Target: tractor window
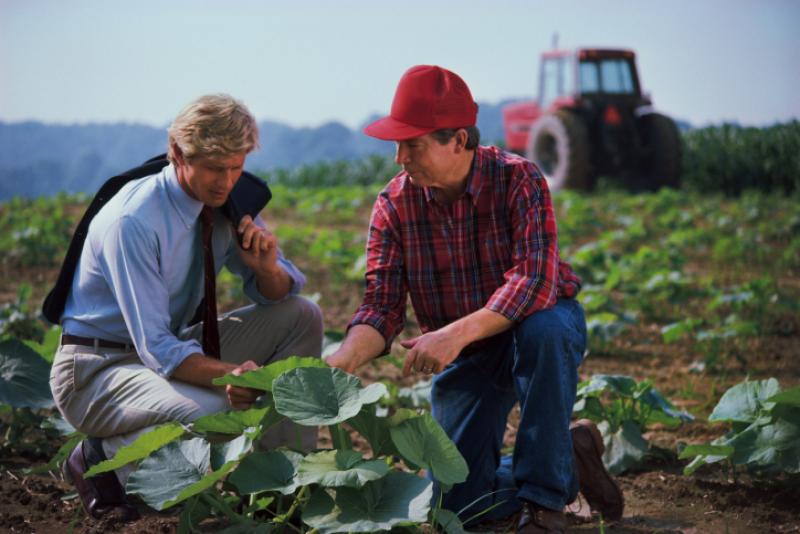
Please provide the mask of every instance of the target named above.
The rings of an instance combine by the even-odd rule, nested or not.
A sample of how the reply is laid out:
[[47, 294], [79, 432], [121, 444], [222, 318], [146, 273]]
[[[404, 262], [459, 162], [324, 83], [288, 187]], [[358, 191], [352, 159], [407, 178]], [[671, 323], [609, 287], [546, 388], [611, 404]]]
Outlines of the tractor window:
[[563, 64], [560, 59], [548, 59], [543, 62], [542, 70], [541, 105], [545, 107], [561, 94], [560, 87], [560, 71]]
[[581, 93], [598, 93], [629, 94], [635, 92], [630, 62], [622, 58], [610, 58], [598, 60], [586, 60], [580, 62], [580, 87]]
[[594, 93], [599, 92], [600, 88], [598, 68], [596, 62], [582, 61], [580, 64], [580, 87], [581, 93]]
[[610, 93], [633, 93], [634, 91], [629, 63], [623, 59], [607, 59], [600, 62], [603, 92]]

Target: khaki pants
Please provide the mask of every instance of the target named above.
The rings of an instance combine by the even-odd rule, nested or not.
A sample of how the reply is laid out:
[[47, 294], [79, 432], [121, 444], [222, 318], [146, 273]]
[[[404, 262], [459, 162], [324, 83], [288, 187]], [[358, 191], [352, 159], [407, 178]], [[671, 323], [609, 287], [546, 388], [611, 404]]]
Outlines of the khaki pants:
[[[56, 405], [65, 419], [77, 429], [93, 437], [102, 438], [106, 457], [111, 458], [118, 448], [129, 444], [156, 425], [170, 421], [191, 422], [200, 417], [231, 408], [223, 389], [202, 387], [171, 379], [165, 379], [143, 365], [136, 352], [79, 345], [61, 345], [56, 353], [50, 376], [50, 385]], [[222, 359], [234, 363], [252, 360], [261, 365], [294, 355], [320, 357], [323, 330], [321, 312], [316, 304], [301, 297], [291, 297], [273, 305], [252, 305], [234, 311], [219, 318], [219, 325]], [[316, 446], [317, 429], [285, 422], [270, 430], [263, 438], [260, 446], [267, 448], [284, 445], [310, 450]], [[185, 330], [179, 337], [200, 339], [203, 325], [199, 324]], [[123, 485], [134, 466], [129, 466], [116, 472]]]

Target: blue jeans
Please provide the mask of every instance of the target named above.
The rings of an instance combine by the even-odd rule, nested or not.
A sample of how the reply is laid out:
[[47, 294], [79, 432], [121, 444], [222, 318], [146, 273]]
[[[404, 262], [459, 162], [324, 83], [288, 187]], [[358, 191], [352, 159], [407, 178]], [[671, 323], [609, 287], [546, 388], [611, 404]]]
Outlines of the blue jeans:
[[[463, 353], [432, 381], [432, 414], [454, 442], [469, 466], [469, 476], [465, 482], [454, 486], [443, 498], [443, 507], [458, 513], [465, 519], [496, 504], [481, 520], [503, 518], [515, 512], [521, 507], [520, 498], [559, 511], [575, 499], [578, 489], [569, 427], [578, 381], [577, 370], [586, 348], [587, 338], [585, 318], [581, 305], [574, 299], [560, 299], [553, 308], [532, 314], [512, 329], [490, 340], [488, 344], [471, 353]], [[513, 456], [501, 457], [502, 442], [508, 415], [516, 400], [520, 402], [521, 414]], [[437, 485], [433, 500], [439, 499]]]

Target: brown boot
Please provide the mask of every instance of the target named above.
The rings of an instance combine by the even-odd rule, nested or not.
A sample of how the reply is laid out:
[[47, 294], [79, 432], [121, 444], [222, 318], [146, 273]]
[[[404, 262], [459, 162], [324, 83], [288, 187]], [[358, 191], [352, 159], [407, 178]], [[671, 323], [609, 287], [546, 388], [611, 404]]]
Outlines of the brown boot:
[[538, 534], [542, 533], [557, 534], [566, 532], [567, 522], [565, 514], [561, 511], [557, 511], [548, 509], [531, 502], [523, 501], [523, 506], [517, 527], [516, 534]]
[[588, 419], [582, 419], [570, 424], [570, 429], [578, 474], [580, 491], [587, 500], [592, 511], [601, 513], [604, 519], [610, 521], [617, 521], [622, 517], [624, 508], [624, 499], [622, 491], [605, 468], [602, 460], [602, 456], [605, 450], [601, 434], [596, 425]]
[[62, 467], [65, 479], [76, 487], [84, 509], [89, 516], [99, 519], [109, 514], [117, 515], [121, 521], [127, 522], [136, 520], [140, 517], [137, 509], [128, 502], [125, 492], [113, 471], [103, 473], [91, 478], [87, 478], [83, 475], [94, 465], [106, 459], [99, 439], [93, 438], [87, 438], [76, 446]]

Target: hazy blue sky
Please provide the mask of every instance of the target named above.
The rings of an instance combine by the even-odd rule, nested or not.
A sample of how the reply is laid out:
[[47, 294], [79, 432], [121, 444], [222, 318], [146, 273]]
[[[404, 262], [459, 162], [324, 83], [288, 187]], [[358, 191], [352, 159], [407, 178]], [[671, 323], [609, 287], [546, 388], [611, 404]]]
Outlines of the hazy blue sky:
[[559, 32], [562, 47], [591, 46], [629, 47], [636, 51], [643, 84], [659, 109], [697, 125], [731, 120], [758, 125], [800, 117], [800, 0], [652, 0], [554, 1], [494, 0], [490, 1], [378, 0], [296, 1], [82, 0], [0, 0], [0, 120], [17, 121], [31, 119], [51, 122], [128, 121], [166, 125], [183, 105], [200, 94], [225, 91], [245, 101], [259, 119], [274, 119], [301, 126], [337, 120], [353, 127], [373, 113], [388, 111], [395, 86], [403, 71], [413, 64], [434, 63], [458, 72], [468, 82], [477, 100], [494, 103], [506, 98], [535, 95], [539, 52], [549, 49], [553, 33]]

